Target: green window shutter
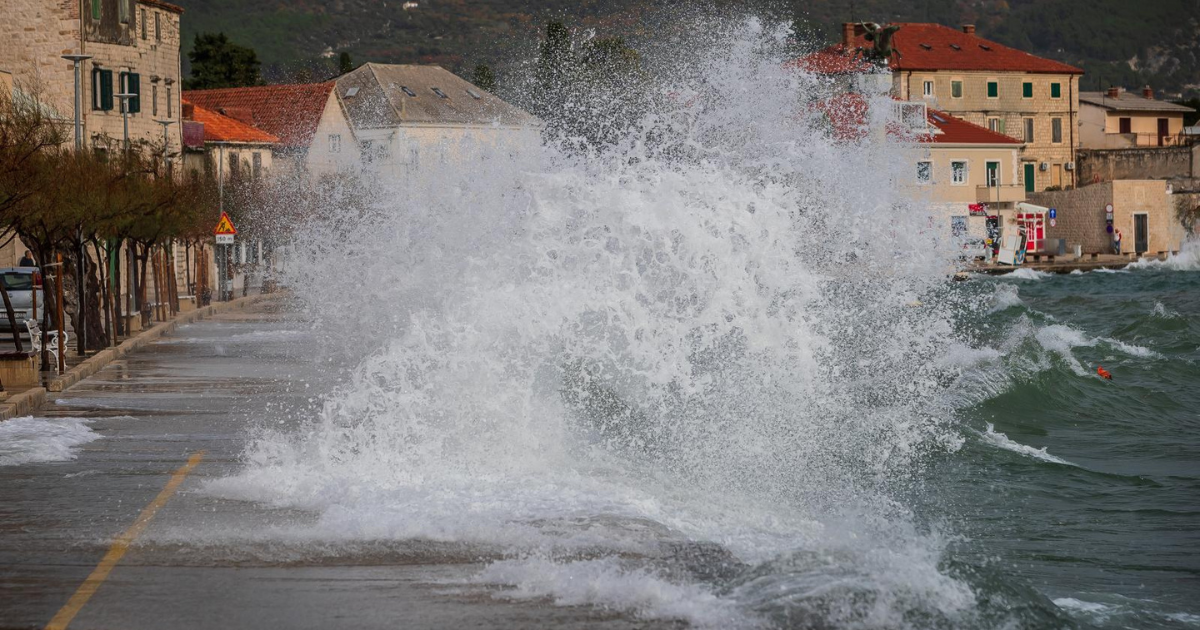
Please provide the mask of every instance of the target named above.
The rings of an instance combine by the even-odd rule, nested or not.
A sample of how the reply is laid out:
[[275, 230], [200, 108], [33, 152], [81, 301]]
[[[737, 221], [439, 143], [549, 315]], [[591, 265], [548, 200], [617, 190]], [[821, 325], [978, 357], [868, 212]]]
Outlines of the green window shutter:
[[127, 76], [127, 85], [128, 93], [137, 95], [129, 99], [129, 112], [135, 114], [140, 112], [140, 75], [136, 73], [129, 73]]
[[1030, 82], [1024, 82], [1022, 88], [1023, 86], [1023, 98], [1033, 98], [1033, 84]]
[[97, 22], [101, 20], [101, 0], [91, 0], [91, 5], [92, 19]]
[[112, 71], [102, 69], [100, 72], [100, 86], [101, 90], [100, 99], [100, 110], [109, 111], [113, 109], [113, 80]]
[[1051, 98], [1061, 98], [1061, 83], [1051, 83]]
[[998, 97], [998, 82], [992, 81], [987, 82], [987, 96], [990, 98], [994, 98]]
[[963, 94], [963, 81], [952, 81], [952, 97], [957, 98], [961, 98]]

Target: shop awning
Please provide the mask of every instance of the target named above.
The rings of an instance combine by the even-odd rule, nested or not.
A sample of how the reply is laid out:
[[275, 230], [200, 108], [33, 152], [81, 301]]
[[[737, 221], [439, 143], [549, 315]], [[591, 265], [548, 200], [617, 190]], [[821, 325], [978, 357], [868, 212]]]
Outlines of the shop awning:
[[1049, 208], [1024, 202], [1018, 202], [1016, 205], [1017, 209], [1029, 213], [1040, 213], [1044, 214], [1049, 212]]

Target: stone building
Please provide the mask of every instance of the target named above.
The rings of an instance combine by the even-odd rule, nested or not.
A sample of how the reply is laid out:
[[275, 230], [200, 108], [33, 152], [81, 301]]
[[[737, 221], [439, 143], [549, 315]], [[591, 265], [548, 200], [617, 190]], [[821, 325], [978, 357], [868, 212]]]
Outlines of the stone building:
[[436, 65], [404, 65], [368, 63], [336, 79], [336, 94], [352, 128], [361, 162], [367, 170], [396, 179], [415, 174], [424, 169], [437, 169], [458, 158], [462, 152], [494, 147], [503, 142], [512, 144], [540, 138], [540, 121], [534, 116]]
[[1122, 252], [1148, 253], [1152, 255], [1179, 250], [1186, 235], [1184, 227], [1179, 221], [1175, 198], [1169, 191], [1165, 180], [1120, 180], [1081, 187], [1074, 190], [1035, 193], [1028, 198], [1031, 203], [1048, 208], [1055, 208], [1057, 213], [1056, 226], [1046, 226], [1047, 239], [1065, 239], [1068, 251], [1079, 245], [1084, 253], [1109, 253], [1113, 251], [1112, 236], [1107, 227], [1106, 208], [1112, 206], [1113, 228], [1122, 232]]
[[193, 104], [185, 100], [183, 104], [184, 160], [184, 169], [212, 176], [223, 176], [227, 181], [247, 177], [256, 180], [267, 176], [273, 165], [273, 149], [279, 143], [279, 138], [234, 118]]
[[1183, 133], [1185, 115], [1196, 111], [1190, 107], [1156, 99], [1151, 88], [1146, 85], [1138, 95], [1114, 86], [1106, 92], [1084, 92], [1080, 94], [1080, 127], [1081, 149], [1118, 149], [1142, 147], [1163, 147], [1179, 145], [1186, 141]]
[[180, 26], [182, 8], [159, 0], [6, 0], [0, 25], [0, 68], [11, 72], [18, 88], [36, 95], [66, 120], [74, 116], [74, 72], [72, 63], [61, 58], [65, 54], [86, 54], [93, 58], [82, 63], [82, 116], [85, 144], [99, 150], [118, 148], [123, 137], [123, 118], [119, 93], [130, 93], [128, 119], [131, 140], [153, 142], [156, 152], [161, 150], [165, 131], [155, 120], [173, 121], [167, 130], [167, 152], [177, 162], [181, 146], [179, 95], [181, 91]]
[[[903, 101], [923, 101], [937, 109], [1023, 142], [1017, 180], [1030, 192], [1075, 185], [1075, 151], [1078, 147], [1079, 76], [1084, 72], [1074, 66], [1035, 56], [977, 36], [973, 25], [964, 25], [961, 30], [931, 23], [901, 23], [891, 42], [898, 53], [889, 60], [893, 95]], [[857, 57], [858, 49], [871, 49], [863, 24], [844, 23], [841, 42], [801, 60], [799, 65], [819, 72], [862, 72], [865, 66]]]

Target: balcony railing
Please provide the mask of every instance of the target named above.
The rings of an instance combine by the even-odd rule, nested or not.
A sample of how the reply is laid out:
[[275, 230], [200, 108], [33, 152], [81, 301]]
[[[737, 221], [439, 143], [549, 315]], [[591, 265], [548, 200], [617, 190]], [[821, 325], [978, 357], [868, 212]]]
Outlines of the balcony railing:
[[980, 203], [993, 203], [1016, 202], [1024, 201], [1027, 194], [1023, 185], [999, 185], [995, 186], [976, 186], [976, 201]]

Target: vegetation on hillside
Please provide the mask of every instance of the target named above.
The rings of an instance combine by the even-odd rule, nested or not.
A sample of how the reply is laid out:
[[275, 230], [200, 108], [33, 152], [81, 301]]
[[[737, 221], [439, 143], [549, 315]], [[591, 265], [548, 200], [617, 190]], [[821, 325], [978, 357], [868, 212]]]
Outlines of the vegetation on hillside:
[[[336, 53], [349, 50], [358, 60], [401, 63], [437, 63], [468, 77], [477, 63], [488, 63], [503, 76], [507, 60], [532, 56], [543, 24], [555, 18], [572, 26], [624, 37], [636, 47], [640, 36], [652, 36], [654, 29], [646, 27], [648, 14], [685, 10], [685, 4], [642, 0], [419, 0], [418, 8], [405, 10], [401, 1], [384, 3], [373, 0], [280, 0], [269, 3], [245, 3], [238, 0], [177, 0], [187, 11], [182, 22], [189, 48], [194, 33], [224, 31], [233, 40], [256, 48], [264, 63], [263, 75], [269, 80], [287, 80], [299, 75], [323, 79], [337, 73]], [[1120, 0], [1095, 0], [1086, 4], [1068, 0], [921, 0], [859, 0], [851, 5], [839, 0], [787, 0], [783, 3], [762, 0], [712, 0], [710, 5], [740, 7], [760, 2], [764, 16], [785, 17], [781, 5], [800, 19], [806, 40], [833, 42], [843, 21], [929, 21], [952, 25], [976, 23], [979, 35], [1038, 54], [1080, 66], [1088, 72], [1083, 85], [1091, 90], [1118, 84], [1131, 89], [1148, 83], [1163, 93], [1200, 93], [1200, 20], [1194, 0], [1161, 0], [1137, 3]]]

